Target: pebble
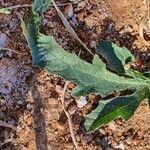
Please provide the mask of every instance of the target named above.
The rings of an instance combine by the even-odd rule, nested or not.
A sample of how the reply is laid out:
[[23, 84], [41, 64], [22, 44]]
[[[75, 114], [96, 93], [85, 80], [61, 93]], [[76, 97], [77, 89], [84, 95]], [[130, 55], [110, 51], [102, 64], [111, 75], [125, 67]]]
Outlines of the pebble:
[[57, 86], [55, 88], [56, 92], [61, 93], [63, 92], [63, 88], [59, 85], [55, 85]]
[[80, 99], [76, 100], [77, 104], [78, 109], [79, 108], [83, 108], [87, 103], [87, 101], [86, 97], [82, 97], [81, 95]]
[[93, 48], [97, 47], [96, 46], [96, 41], [91, 41], [90, 43], [90, 47]]
[[7, 39], [6, 34], [2, 33], [1, 35], [0, 33], [0, 49], [4, 47], [6, 44]]

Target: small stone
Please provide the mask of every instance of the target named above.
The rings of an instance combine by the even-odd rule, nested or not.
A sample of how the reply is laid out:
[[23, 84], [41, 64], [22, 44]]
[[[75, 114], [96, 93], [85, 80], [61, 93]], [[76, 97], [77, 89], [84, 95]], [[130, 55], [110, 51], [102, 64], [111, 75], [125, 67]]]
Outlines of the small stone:
[[76, 138], [77, 142], [80, 142], [81, 140], [80, 136], [77, 135]]
[[109, 145], [106, 137], [104, 137], [100, 142], [102, 146], [106, 149], [110, 146]]
[[56, 92], [61, 93], [63, 92], [63, 88], [59, 85], [55, 85], [57, 86], [55, 88]]
[[117, 130], [116, 129], [116, 127], [115, 122], [111, 122], [109, 125], [109, 128], [113, 131]]
[[70, 98], [70, 93], [68, 92], [65, 93], [65, 98]]
[[96, 41], [91, 41], [90, 43], [90, 47], [93, 48], [97, 47], [96, 46]]
[[0, 32], [0, 48], [3, 48], [6, 44], [6, 42], [7, 38], [5, 34], [3, 33], [1, 34]]
[[100, 127], [102, 128], [99, 129], [100, 133], [104, 135], [106, 132], [105, 128]]
[[23, 105], [23, 101], [21, 100], [20, 99], [17, 103], [20, 105]]
[[82, 97], [81, 95], [80, 99], [76, 100], [77, 104], [78, 109], [79, 108], [83, 108], [87, 103], [87, 101], [86, 97]]

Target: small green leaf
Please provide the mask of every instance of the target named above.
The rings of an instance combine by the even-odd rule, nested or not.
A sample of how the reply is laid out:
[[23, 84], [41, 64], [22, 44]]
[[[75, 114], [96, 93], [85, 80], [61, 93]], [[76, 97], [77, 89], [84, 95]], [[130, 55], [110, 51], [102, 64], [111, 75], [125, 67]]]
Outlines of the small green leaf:
[[0, 8], [0, 13], [9, 15], [10, 13], [11, 15], [11, 11], [10, 11], [6, 8]]
[[129, 62], [134, 61], [134, 57], [127, 48], [123, 47], [121, 48], [119, 47], [115, 44], [109, 41], [100, 41], [96, 49], [97, 54], [100, 54], [101, 55], [106, 59], [108, 67], [113, 70], [120, 74], [124, 74], [125, 73], [124, 66]]

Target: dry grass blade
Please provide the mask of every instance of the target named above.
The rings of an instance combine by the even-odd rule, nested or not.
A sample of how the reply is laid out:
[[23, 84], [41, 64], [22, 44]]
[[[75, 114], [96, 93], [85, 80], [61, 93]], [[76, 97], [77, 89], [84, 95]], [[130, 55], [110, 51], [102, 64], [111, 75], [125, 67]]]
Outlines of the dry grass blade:
[[150, 9], [149, 11], [150, 7], [150, 0], [146, 0], [145, 4], [146, 6], [146, 13], [141, 22], [139, 28], [139, 34], [145, 41], [144, 36], [144, 29], [148, 22], [149, 22], [150, 18]]
[[16, 5], [8, 7], [6, 8], [9, 9], [13, 9], [26, 7], [31, 7], [32, 5], [25, 4], [23, 5]]
[[144, 36], [144, 28], [147, 22], [148, 18], [148, 14], [146, 14], [143, 18], [140, 24], [139, 29], [139, 34], [145, 41]]
[[66, 115], [68, 120], [69, 128], [72, 140], [74, 145], [76, 149], [77, 150], [79, 150], [78, 145], [76, 141], [73, 129], [72, 125], [72, 121], [71, 120], [70, 115], [66, 109], [65, 106], [64, 102], [66, 90], [67, 90], [67, 87], [69, 83], [69, 82], [68, 80], [65, 84], [62, 95], [61, 96], [61, 101], [62, 107]]
[[58, 14], [62, 21], [62, 22], [69, 33], [82, 45], [83, 45], [83, 46], [91, 55], [95, 55], [89, 50], [91, 49], [88, 49], [86, 45], [81, 41], [73, 29], [70, 24], [65, 17], [61, 11], [58, 7], [54, 0], [52, 0], [54, 6], [57, 11]]

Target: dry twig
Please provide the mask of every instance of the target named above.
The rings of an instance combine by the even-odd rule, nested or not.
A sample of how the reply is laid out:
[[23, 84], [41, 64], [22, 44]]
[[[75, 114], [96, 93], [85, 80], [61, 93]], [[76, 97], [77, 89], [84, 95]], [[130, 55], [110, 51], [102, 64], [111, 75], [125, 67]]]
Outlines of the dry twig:
[[71, 118], [69, 113], [68, 112], [65, 108], [65, 104], [64, 101], [65, 97], [65, 93], [67, 89], [67, 87], [69, 83], [69, 82], [68, 80], [65, 84], [64, 89], [63, 87], [63, 92], [61, 96], [61, 101], [62, 107], [68, 119], [68, 122], [71, 136], [73, 142], [76, 149], [77, 150], [79, 150], [78, 145], [76, 141], [73, 129], [72, 124]]
[[82, 42], [73, 29], [70, 24], [65, 17], [61, 11], [58, 7], [54, 0], [52, 0], [52, 2], [59, 16], [62, 21], [62, 22], [67, 30], [80, 44], [93, 56], [94, 54], [90, 51], [92, 50], [88, 49], [86, 45]]
[[5, 48], [0, 48], [0, 51], [3, 50], [9, 51], [20, 55], [22, 54], [20, 53], [15, 50], [8, 48], [7, 48], [3, 47]]
[[145, 3], [146, 9], [146, 13], [142, 20], [141, 21], [139, 28], [139, 34], [142, 38], [145, 42], [146, 40], [144, 38], [144, 29], [147, 24], [148, 22], [149, 24], [150, 18], [150, 0], [146, 0]]
[[25, 7], [31, 7], [33, 5], [25, 4], [23, 5], [16, 5], [8, 7], [5, 8], [7, 9], [11, 9], [9, 10], [13, 9]]

